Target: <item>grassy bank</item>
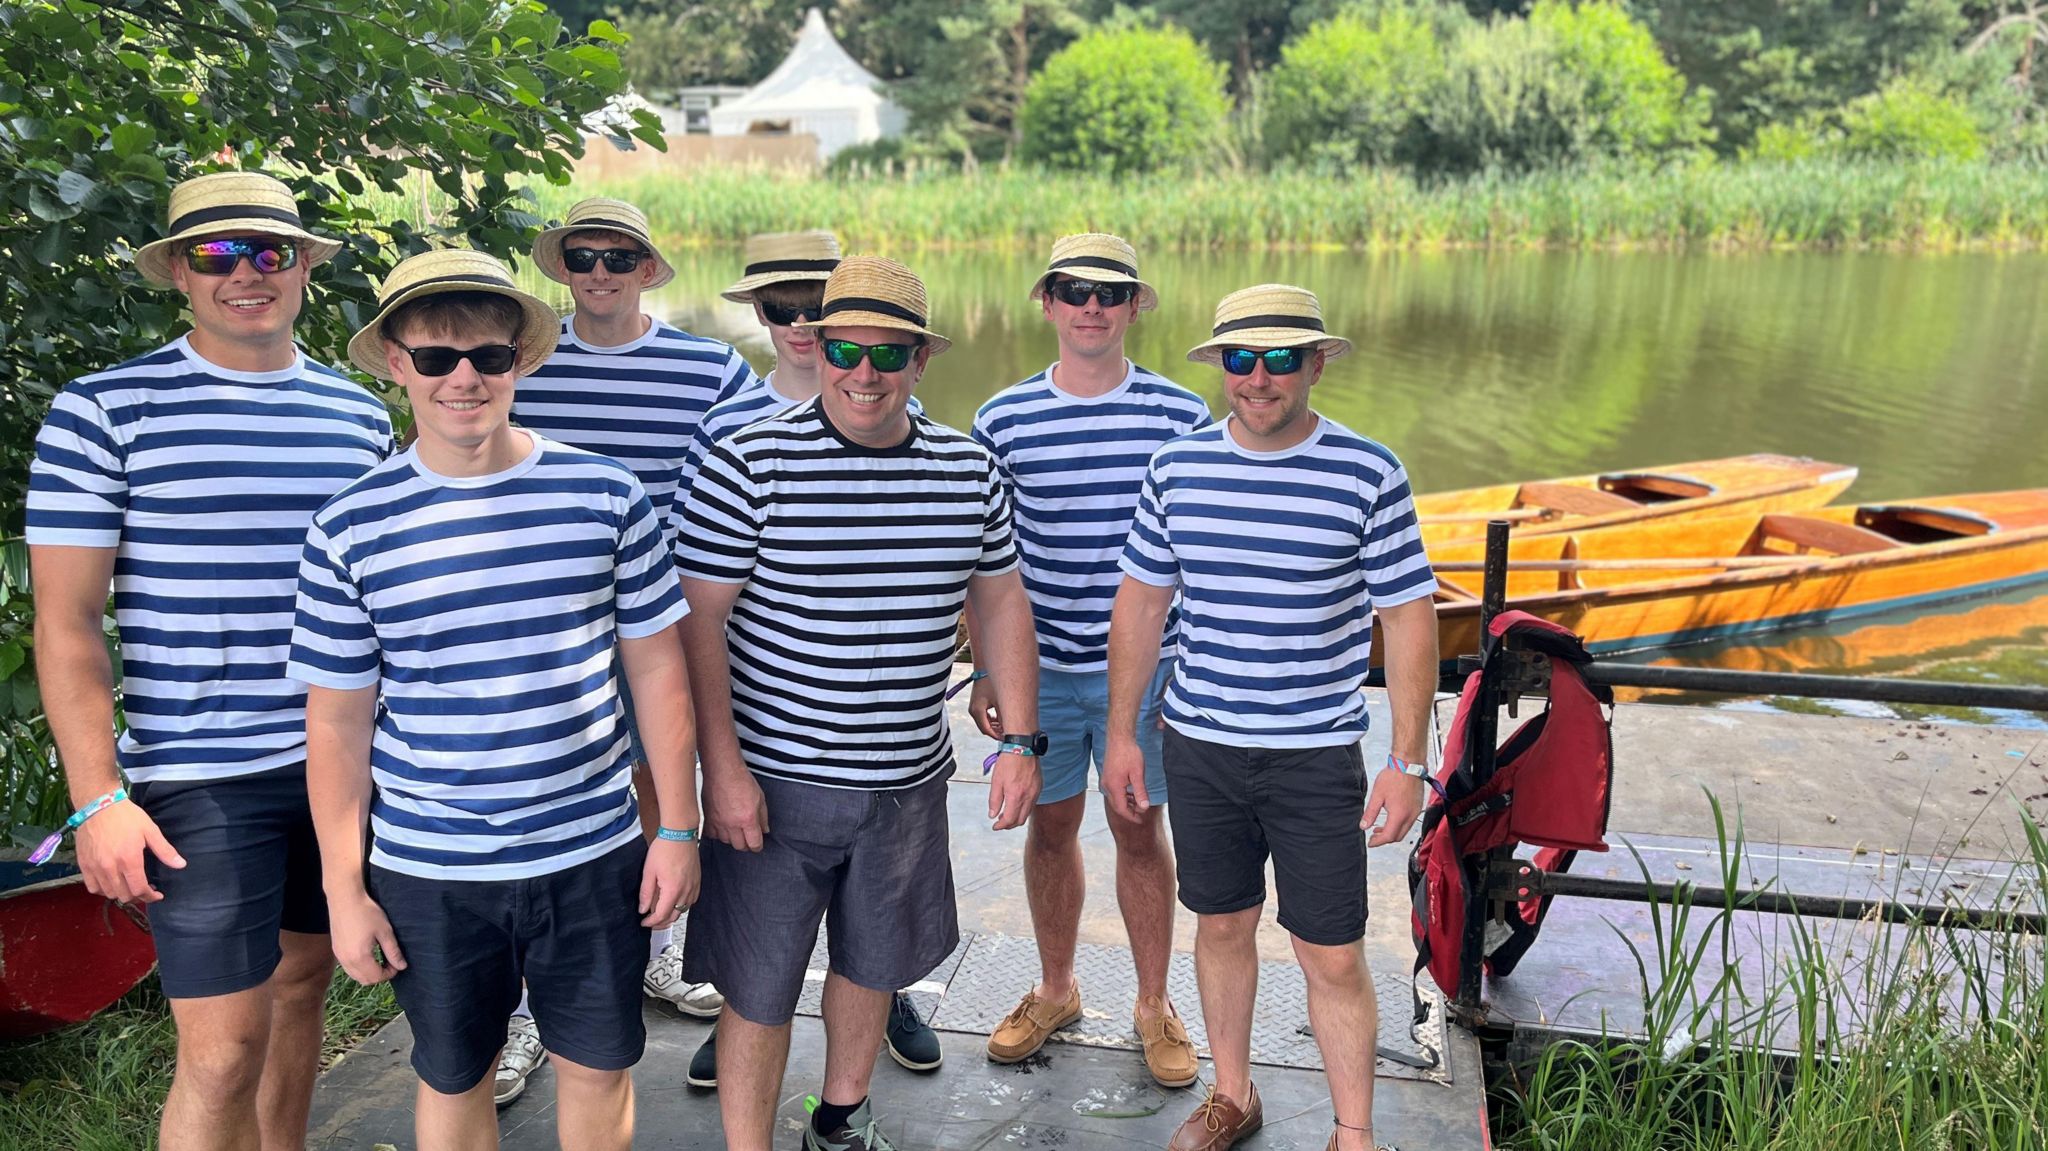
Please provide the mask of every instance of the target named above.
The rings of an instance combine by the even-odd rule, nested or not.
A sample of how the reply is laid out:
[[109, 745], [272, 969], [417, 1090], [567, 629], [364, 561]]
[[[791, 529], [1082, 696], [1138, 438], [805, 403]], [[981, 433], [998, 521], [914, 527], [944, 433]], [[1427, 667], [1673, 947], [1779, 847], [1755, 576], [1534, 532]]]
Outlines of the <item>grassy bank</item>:
[[[156, 1144], [157, 1125], [175, 1062], [175, 1034], [169, 1009], [153, 976], [124, 999], [86, 1025], [17, 1045], [0, 1045], [0, 1147], [10, 1151], [126, 1151]], [[396, 1014], [388, 987], [363, 988], [337, 972], [328, 995], [325, 1067]]]
[[667, 239], [688, 243], [732, 242], [759, 231], [830, 227], [855, 247], [876, 250], [963, 246], [1037, 248], [1058, 234], [1095, 228], [1117, 231], [1149, 245], [1195, 249], [1333, 247], [1360, 249], [1531, 248], [1754, 250], [1784, 248], [1911, 250], [2048, 248], [2048, 168], [1959, 162], [1903, 165], [1818, 161], [1784, 165], [1706, 164], [1647, 172], [1619, 168], [1488, 176], [1432, 185], [1395, 172], [1365, 172], [1341, 179], [1302, 174], [1227, 173], [1118, 179], [1006, 169], [837, 179], [731, 168], [706, 168], [536, 188], [544, 214], [555, 217], [582, 195], [614, 195], [640, 204]]

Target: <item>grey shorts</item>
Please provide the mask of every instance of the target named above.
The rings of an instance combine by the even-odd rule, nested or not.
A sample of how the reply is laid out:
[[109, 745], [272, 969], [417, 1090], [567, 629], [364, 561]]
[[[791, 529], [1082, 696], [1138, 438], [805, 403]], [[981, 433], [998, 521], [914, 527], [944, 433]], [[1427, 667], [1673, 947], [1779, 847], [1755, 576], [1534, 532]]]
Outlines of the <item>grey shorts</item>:
[[701, 895], [688, 916], [684, 963], [685, 980], [714, 983], [741, 1018], [766, 1027], [789, 1023], [799, 1000], [822, 918], [826, 925], [830, 970], [853, 983], [877, 991], [895, 991], [924, 977], [955, 949], [959, 936], [947, 817], [948, 778], [944, 774], [906, 790], [876, 791], [830, 788], [756, 776], [765, 797], [770, 831], [760, 852], [742, 852], [712, 840], [703, 843]]

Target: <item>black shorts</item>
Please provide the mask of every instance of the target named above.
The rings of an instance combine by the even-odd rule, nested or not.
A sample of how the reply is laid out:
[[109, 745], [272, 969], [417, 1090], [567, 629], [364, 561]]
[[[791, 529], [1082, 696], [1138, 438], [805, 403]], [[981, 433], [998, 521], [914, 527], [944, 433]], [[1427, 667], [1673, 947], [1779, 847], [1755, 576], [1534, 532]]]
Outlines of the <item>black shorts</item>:
[[1367, 916], [1366, 832], [1360, 828], [1367, 791], [1359, 745], [1293, 749], [1235, 747], [1191, 738], [1168, 725], [1163, 742], [1165, 768], [1174, 801], [1166, 806], [1174, 840], [1180, 903], [1196, 914], [1229, 914], [1264, 904], [1264, 862], [1272, 858], [1279, 900], [1278, 923], [1304, 942], [1335, 947], [1362, 939]]
[[703, 892], [688, 916], [683, 975], [688, 982], [712, 982], [739, 1016], [764, 1027], [789, 1023], [800, 997], [822, 917], [826, 924], [830, 970], [862, 988], [893, 992], [923, 978], [955, 950], [959, 937], [948, 830], [948, 779], [942, 775], [907, 789], [876, 791], [836, 788], [759, 777], [771, 827], [760, 853], [742, 852], [715, 841], [703, 844]]
[[281, 959], [280, 931], [319, 935], [328, 932], [327, 908], [321, 881], [320, 856], [309, 810], [303, 765], [222, 780], [136, 783], [128, 792], [187, 863], [181, 870], [165, 867], [145, 851], [146, 878], [165, 898], [146, 907], [164, 993], [169, 998], [197, 998], [224, 995], [259, 986], [271, 977]]
[[369, 893], [388, 917], [407, 966], [392, 980], [396, 999], [408, 1018], [414, 1037], [412, 1065], [422, 1081], [443, 1095], [467, 1092], [492, 1073], [524, 981], [544, 1048], [574, 1063], [599, 1070], [622, 1070], [639, 1062], [646, 1041], [640, 1000], [650, 929], [640, 925], [637, 904], [647, 844], [637, 837], [602, 857], [546, 875], [520, 880], [455, 880], [422, 878], [371, 865], [365, 874]]

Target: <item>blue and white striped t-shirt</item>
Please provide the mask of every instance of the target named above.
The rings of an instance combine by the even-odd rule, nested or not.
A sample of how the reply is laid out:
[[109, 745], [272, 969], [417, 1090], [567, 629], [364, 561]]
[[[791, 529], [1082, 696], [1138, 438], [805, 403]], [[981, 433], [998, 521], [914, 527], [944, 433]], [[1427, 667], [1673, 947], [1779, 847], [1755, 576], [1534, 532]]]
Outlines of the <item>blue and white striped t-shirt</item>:
[[1236, 444], [1227, 421], [1169, 442], [1152, 459], [1121, 567], [1127, 575], [1154, 586], [1181, 586], [1181, 611], [1176, 670], [1164, 704], [1165, 720], [1186, 736], [1230, 745], [1275, 748], [1338, 746], [1360, 739], [1367, 724], [1361, 687], [1368, 669], [1373, 611], [1431, 595], [1437, 586], [1421, 541], [1406, 471], [1390, 450], [1322, 417], [1305, 442], [1279, 452], [1255, 453]]
[[759, 384], [748, 362], [729, 344], [684, 332], [657, 319], [640, 338], [613, 347], [595, 346], [577, 339], [571, 318], [564, 317], [558, 349], [538, 370], [518, 382], [512, 412], [513, 421], [558, 443], [583, 448], [624, 463], [639, 477], [666, 532], [680, 474], [703, 415], [719, 400]]
[[641, 834], [629, 786], [630, 756], [613, 667], [617, 640], [655, 635], [687, 613], [650, 501], [630, 471], [613, 460], [533, 436], [533, 450], [513, 468], [462, 479], [434, 474], [411, 449], [350, 485], [319, 511], [304, 541], [290, 673], [308, 685], [347, 690], [379, 685], [382, 705], [372, 751], [371, 863], [415, 876], [485, 880], [530, 878], [597, 858]]
[[[1161, 444], [1212, 422], [1205, 400], [1169, 380], [1126, 361], [1127, 375], [1113, 390], [1096, 397], [1078, 397], [1055, 386], [1052, 367], [994, 396], [979, 409], [972, 426], [973, 436], [994, 455], [1012, 497], [1023, 579], [1031, 601], [1042, 665], [1074, 672], [1105, 671], [1111, 607], [1122, 576], [1119, 564], [1149, 461]], [[1170, 624], [1162, 641], [1166, 652], [1172, 648], [1173, 628]]]
[[391, 454], [392, 426], [382, 402], [338, 372], [301, 357], [292, 367], [274, 372], [234, 372], [204, 360], [182, 337], [155, 352], [74, 382], [57, 396], [37, 438], [25, 517], [28, 544], [116, 549], [112, 588], [120, 637], [122, 701], [128, 723], [117, 745], [118, 765], [132, 783], [224, 779], [301, 765], [305, 758], [305, 690], [286, 676], [299, 558], [311, 516], [327, 499]]

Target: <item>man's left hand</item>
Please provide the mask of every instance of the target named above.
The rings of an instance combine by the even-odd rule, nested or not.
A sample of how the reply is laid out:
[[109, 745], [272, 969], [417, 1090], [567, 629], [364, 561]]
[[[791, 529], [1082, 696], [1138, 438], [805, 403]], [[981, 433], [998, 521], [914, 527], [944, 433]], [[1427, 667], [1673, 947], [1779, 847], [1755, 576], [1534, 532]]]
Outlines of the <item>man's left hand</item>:
[[998, 757], [991, 782], [988, 813], [994, 831], [1008, 830], [1023, 825], [1035, 806], [1042, 784], [1040, 767], [1036, 756], [1005, 752]]
[[640, 887], [638, 910], [643, 914], [642, 925], [657, 929], [673, 925], [683, 911], [693, 904], [699, 891], [700, 875], [699, 846], [693, 842], [655, 839], [649, 846]]
[[[1424, 786], [1423, 778], [1404, 774], [1395, 768], [1385, 768], [1378, 776], [1365, 806], [1360, 825], [1361, 830], [1373, 830], [1367, 847], [1376, 847], [1399, 841], [1412, 829], [1422, 810]], [[1374, 831], [1374, 824], [1383, 813], [1385, 822]]]

